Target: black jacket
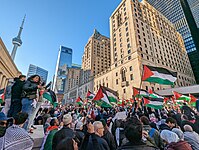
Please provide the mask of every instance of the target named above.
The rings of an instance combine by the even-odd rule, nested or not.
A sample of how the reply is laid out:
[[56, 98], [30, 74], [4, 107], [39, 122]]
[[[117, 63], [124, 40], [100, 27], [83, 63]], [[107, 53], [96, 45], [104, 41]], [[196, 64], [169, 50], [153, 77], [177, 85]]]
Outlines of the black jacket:
[[71, 138], [75, 137], [73, 136], [75, 135], [73, 130], [68, 127], [64, 126], [63, 127], [63, 128], [57, 132], [55, 134], [53, 138], [52, 147], [53, 150], [56, 150], [56, 146], [58, 145], [60, 141], [68, 137]]
[[23, 86], [22, 94], [22, 98], [28, 98], [33, 99], [31, 98], [29, 97], [35, 95], [35, 99], [36, 98], [38, 86], [38, 83], [37, 83], [32, 80], [28, 79]]
[[124, 145], [118, 148], [117, 150], [160, 150], [157, 148], [152, 146], [148, 146], [148, 145], [142, 142], [138, 143], [131, 143], [129, 142]]
[[15, 83], [13, 85], [11, 89], [11, 99], [21, 99], [22, 92], [23, 86], [25, 82], [26, 81], [21, 81], [18, 77], [16, 80], [15, 78]]
[[85, 137], [81, 146], [80, 150], [110, 150], [110, 149], [106, 141], [105, 140], [94, 133], [92, 134], [87, 133]]
[[116, 144], [114, 138], [114, 137], [106, 128], [104, 131], [104, 136], [103, 134], [102, 138], [105, 139], [108, 144], [110, 148], [110, 150], [116, 150]]

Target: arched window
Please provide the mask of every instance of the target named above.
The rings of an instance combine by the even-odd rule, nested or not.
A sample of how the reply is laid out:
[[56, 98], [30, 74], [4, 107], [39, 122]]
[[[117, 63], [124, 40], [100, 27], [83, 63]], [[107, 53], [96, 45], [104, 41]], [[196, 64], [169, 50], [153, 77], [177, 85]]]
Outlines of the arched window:
[[121, 74], [122, 82], [126, 81], [126, 68], [124, 66], [121, 70]]

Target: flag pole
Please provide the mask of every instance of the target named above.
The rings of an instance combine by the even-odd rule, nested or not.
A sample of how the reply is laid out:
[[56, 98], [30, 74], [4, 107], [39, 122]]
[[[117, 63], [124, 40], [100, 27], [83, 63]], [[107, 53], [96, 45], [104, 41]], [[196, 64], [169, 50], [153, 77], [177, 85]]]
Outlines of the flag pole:
[[[140, 94], [142, 82], [142, 78], [144, 73], [144, 65], [140, 64], [142, 65], [142, 69], [141, 80], [139, 88], [139, 96]], [[141, 102], [141, 105], [143, 111], [143, 102]], [[140, 103], [139, 101], [138, 103]], [[138, 106], [139, 106], [139, 105], [138, 104]]]

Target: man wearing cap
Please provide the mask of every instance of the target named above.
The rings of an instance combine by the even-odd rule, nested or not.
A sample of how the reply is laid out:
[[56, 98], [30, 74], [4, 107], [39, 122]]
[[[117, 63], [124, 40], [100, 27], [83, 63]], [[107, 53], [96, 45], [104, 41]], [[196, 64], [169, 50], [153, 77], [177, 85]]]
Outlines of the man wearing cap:
[[60, 141], [66, 138], [73, 138], [75, 135], [73, 130], [71, 129], [72, 117], [70, 114], [65, 114], [63, 117], [63, 123], [64, 125], [62, 129], [55, 133], [54, 138], [53, 136], [52, 149], [55, 150]]

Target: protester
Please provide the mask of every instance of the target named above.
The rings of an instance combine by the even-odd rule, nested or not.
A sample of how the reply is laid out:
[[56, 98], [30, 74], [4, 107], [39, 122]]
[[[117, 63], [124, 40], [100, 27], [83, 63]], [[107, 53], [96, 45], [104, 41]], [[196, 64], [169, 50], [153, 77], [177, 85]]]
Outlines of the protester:
[[142, 116], [140, 119], [140, 120], [143, 125], [143, 130], [147, 132], [149, 135], [149, 136], [153, 141], [153, 143], [155, 143], [157, 147], [162, 148], [163, 148], [163, 142], [158, 131], [159, 130], [157, 130], [153, 128], [151, 128], [149, 124], [150, 124], [149, 120], [146, 116]]
[[34, 75], [30, 77], [29, 77], [23, 86], [22, 95], [22, 112], [24, 112], [28, 113], [29, 117], [28, 115], [28, 119], [27, 121], [24, 125], [24, 129], [28, 129], [30, 125], [29, 124], [29, 120], [33, 112], [33, 104], [34, 100], [38, 98], [38, 91], [36, 90], [43, 88], [40, 84], [41, 79], [39, 75]]
[[53, 140], [52, 149], [55, 150], [56, 150], [57, 145], [59, 145], [59, 142], [65, 138], [73, 138], [75, 135], [74, 131], [70, 128], [71, 126], [72, 120], [72, 116], [69, 114], [65, 114], [63, 117], [63, 121], [64, 125], [62, 129], [55, 133], [54, 138], [53, 136]]
[[109, 146], [110, 150], [115, 150], [116, 149], [116, 145], [115, 140], [113, 135], [109, 132], [108, 127], [105, 120], [104, 119], [100, 119], [100, 120], [102, 123], [104, 128], [104, 132], [102, 138], [106, 140], [106, 141]]
[[110, 150], [110, 149], [106, 141], [102, 138], [104, 130], [104, 128], [102, 124], [103, 123], [99, 121], [95, 121], [92, 125], [91, 121], [87, 126], [88, 128], [88, 133], [86, 134], [81, 147], [81, 150], [89, 150], [93, 149], [98, 150]]
[[191, 146], [193, 150], [199, 150], [199, 135], [195, 132], [193, 130], [191, 126], [189, 125], [185, 125], [184, 128], [185, 132], [184, 133], [184, 137], [185, 141], [187, 141]]
[[6, 116], [3, 112], [0, 112], [0, 138], [4, 136], [6, 132], [7, 126], [7, 122], [8, 118]]
[[55, 150], [78, 150], [77, 142], [72, 138], [66, 138], [61, 141], [60, 142], [58, 146], [57, 146]]
[[129, 150], [133, 149], [140, 150], [144, 149], [145, 150], [155, 150], [159, 149], [152, 145], [147, 145], [149, 144], [145, 142], [149, 137], [146, 132], [143, 135], [143, 130], [141, 122], [135, 117], [131, 117], [130, 119], [129, 117], [125, 123], [125, 135], [129, 142], [121, 146], [118, 150]]
[[162, 130], [172, 130], [172, 128], [176, 127], [176, 123], [177, 124], [175, 119], [171, 117], [168, 117], [165, 122], [166, 123], [164, 123], [160, 125], [159, 126], [160, 133]]
[[83, 123], [80, 121], [78, 121], [75, 125], [75, 134], [78, 139], [79, 143], [78, 141], [78, 147], [80, 147], [82, 143], [84, 136], [85, 136], [83, 130]]
[[165, 150], [192, 150], [191, 146], [185, 141], [180, 140], [177, 134], [171, 131], [167, 130], [163, 130], [160, 135], [163, 140], [165, 141], [166, 145]]
[[58, 130], [59, 123], [57, 118], [53, 118], [52, 120], [51, 118], [50, 124], [49, 128], [48, 126], [46, 133], [47, 132], [45, 136], [43, 141], [43, 145], [41, 149], [42, 150], [52, 150], [52, 144], [53, 138], [55, 134]]
[[31, 150], [33, 147], [33, 140], [30, 136], [27, 131], [22, 128], [24, 124], [28, 117], [28, 114], [26, 113], [18, 113], [14, 118], [14, 124], [8, 128], [7, 129], [5, 135], [0, 140], [0, 144], [2, 144], [3, 148], [3, 149], [8, 150]]
[[24, 75], [20, 75], [19, 78], [15, 78], [14, 80], [15, 82], [12, 87], [11, 90], [11, 104], [10, 109], [8, 113], [8, 117], [15, 117], [13, 116], [20, 112], [22, 108], [21, 97], [22, 93], [22, 89], [26, 79], [26, 76]]
[[14, 83], [14, 79], [9, 79], [8, 84], [5, 90], [5, 100], [4, 113], [7, 117], [8, 113], [9, 109], [10, 111], [11, 101], [11, 95], [12, 87]]

